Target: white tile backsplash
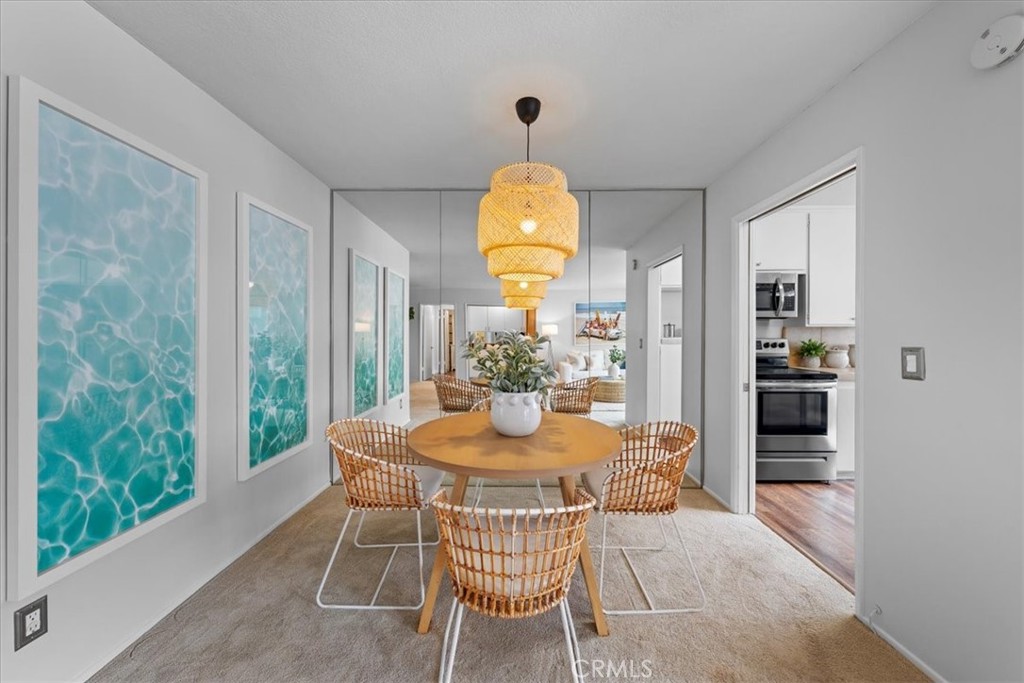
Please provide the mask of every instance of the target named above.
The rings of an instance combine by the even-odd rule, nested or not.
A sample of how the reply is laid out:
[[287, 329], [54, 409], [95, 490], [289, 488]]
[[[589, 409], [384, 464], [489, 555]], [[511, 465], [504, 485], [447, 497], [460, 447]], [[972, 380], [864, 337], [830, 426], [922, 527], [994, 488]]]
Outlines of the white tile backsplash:
[[782, 329], [782, 336], [789, 340], [790, 348], [794, 350], [806, 339], [817, 339], [829, 346], [836, 345], [847, 345], [855, 343], [855, 327], [810, 327], [788, 326]]

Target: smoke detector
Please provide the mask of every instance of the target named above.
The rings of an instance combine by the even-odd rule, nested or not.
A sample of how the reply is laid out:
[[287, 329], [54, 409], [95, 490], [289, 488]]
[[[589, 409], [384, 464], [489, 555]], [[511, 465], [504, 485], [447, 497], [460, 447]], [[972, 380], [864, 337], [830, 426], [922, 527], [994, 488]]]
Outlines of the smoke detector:
[[971, 63], [976, 69], [983, 70], [990, 69], [1010, 61], [1024, 50], [1024, 15], [1010, 15], [997, 20], [984, 30], [974, 44], [971, 54]]

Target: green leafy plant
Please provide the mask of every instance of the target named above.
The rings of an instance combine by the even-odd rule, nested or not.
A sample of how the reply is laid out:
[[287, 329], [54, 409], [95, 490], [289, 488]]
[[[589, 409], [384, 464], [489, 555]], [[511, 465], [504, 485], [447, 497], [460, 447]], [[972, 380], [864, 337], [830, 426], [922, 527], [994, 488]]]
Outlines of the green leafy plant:
[[822, 341], [814, 339], [808, 339], [800, 343], [799, 352], [802, 357], [816, 357], [821, 358], [825, 356], [827, 351], [827, 347]]
[[625, 351], [613, 345], [607, 354], [610, 362], [617, 365], [624, 361], [626, 357]]
[[513, 332], [499, 332], [491, 344], [477, 337], [471, 336], [463, 345], [464, 350], [462, 356], [472, 361], [473, 369], [479, 371], [493, 390], [508, 393], [529, 393], [535, 391], [545, 395], [554, 382], [556, 374], [548, 362], [539, 358], [537, 354], [537, 347], [548, 342], [548, 337], [533, 338]]

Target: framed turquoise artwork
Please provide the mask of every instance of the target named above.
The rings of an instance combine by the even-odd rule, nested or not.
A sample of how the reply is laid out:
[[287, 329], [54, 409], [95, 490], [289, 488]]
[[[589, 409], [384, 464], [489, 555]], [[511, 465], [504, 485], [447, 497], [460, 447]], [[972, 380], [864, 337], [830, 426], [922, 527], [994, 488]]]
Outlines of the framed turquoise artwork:
[[22, 599], [203, 503], [206, 491], [205, 434], [205, 320], [207, 174], [26, 79], [14, 78], [11, 90], [8, 301], [9, 311], [7, 406], [8, 497], [12, 523], [8, 535], [8, 600]]
[[405, 394], [406, 340], [407, 321], [406, 308], [406, 279], [391, 269], [386, 269], [386, 319], [385, 323], [386, 335], [386, 350], [387, 384], [386, 401], [390, 401]]
[[381, 296], [381, 267], [377, 264], [354, 250], [350, 250], [349, 316], [350, 328], [350, 357], [351, 415], [355, 417], [363, 416], [382, 404], [381, 379], [381, 327], [380, 320]]
[[245, 480], [301, 451], [310, 444], [310, 422], [311, 258], [311, 229], [305, 224], [246, 194], [237, 195], [238, 261], [238, 378], [238, 479]]

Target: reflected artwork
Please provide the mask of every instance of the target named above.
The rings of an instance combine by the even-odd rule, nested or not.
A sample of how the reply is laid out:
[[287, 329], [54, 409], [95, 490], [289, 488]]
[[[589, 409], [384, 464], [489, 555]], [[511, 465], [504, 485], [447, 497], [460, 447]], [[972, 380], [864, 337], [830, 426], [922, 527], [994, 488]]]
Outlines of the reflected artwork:
[[575, 303], [574, 312], [575, 344], [585, 344], [589, 341], [594, 342], [624, 342], [626, 335], [626, 301], [615, 301], [613, 302], [601, 302]]
[[379, 337], [379, 267], [370, 261], [354, 253], [352, 259], [351, 313], [353, 350], [353, 395], [352, 412], [354, 416], [359, 416], [378, 406], [378, 383], [379, 361], [378, 347]]
[[387, 280], [387, 380], [388, 392], [387, 396], [389, 400], [404, 393], [405, 387], [405, 336], [406, 332], [405, 313], [405, 279], [388, 269]]

